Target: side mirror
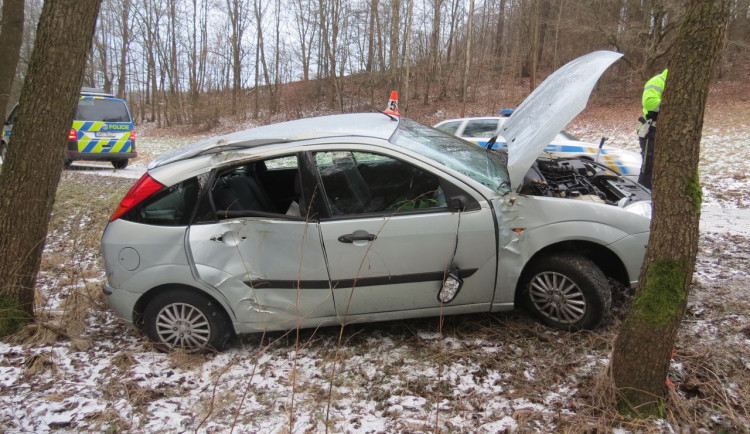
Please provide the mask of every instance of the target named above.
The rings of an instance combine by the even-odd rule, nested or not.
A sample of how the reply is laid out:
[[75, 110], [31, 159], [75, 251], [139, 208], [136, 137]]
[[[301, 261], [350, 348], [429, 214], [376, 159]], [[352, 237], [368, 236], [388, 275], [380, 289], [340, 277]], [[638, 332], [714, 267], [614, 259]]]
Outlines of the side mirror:
[[459, 212], [464, 210], [465, 208], [464, 202], [462, 198], [458, 197], [456, 198], [451, 198], [448, 203], [448, 207], [449, 211], [454, 212]]

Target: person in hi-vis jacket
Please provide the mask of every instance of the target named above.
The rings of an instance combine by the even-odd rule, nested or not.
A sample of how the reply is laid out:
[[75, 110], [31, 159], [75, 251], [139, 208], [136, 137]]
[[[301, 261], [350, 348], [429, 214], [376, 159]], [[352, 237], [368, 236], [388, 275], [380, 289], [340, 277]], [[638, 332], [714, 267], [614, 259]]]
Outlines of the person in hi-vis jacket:
[[638, 182], [650, 189], [652, 175], [656, 128], [656, 123], [659, 113], [661, 100], [667, 77], [668, 69], [665, 69], [663, 72], [651, 78], [645, 83], [642, 97], [643, 115], [639, 120], [641, 123], [638, 129], [638, 134], [642, 157], [642, 164]]

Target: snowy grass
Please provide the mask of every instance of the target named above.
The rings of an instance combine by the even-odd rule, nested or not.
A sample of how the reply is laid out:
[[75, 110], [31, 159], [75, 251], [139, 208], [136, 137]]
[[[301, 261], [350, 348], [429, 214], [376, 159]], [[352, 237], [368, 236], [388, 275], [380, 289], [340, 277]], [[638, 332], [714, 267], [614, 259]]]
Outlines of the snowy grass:
[[[40, 321], [18, 336], [0, 343], [0, 431], [43, 432], [53, 431], [214, 432], [554, 432], [621, 432], [706, 431], [747, 432], [750, 428], [750, 273], [750, 237], [709, 227], [702, 230], [695, 279], [686, 317], [679, 333], [670, 374], [671, 386], [666, 421], [630, 421], [617, 416], [609, 406], [605, 372], [621, 316], [595, 332], [566, 333], [542, 327], [521, 311], [495, 315], [488, 314], [346, 326], [340, 345], [338, 327], [296, 332], [242, 336], [221, 354], [195, 355], [157, 352], [140, 332], [126, 329], [109, 309], [100, 291], [105, 278], [99, 252], [99, 239], [108, 217], [133, 180], [66, 170], [59, 190], [38, 286]], [[702, 176], [709, 205], [736, 208], [748, 207], [749, 126], [735, 121], [732, 129], [710, 117], [705, 130]], [[630, 144], [630, 123], [607, 119], [619, 110], [603, 107], [570, 128], [588, 140], [596, 142], [602, 122], [612, 128], [610, 144]], [[141, 135], [140, 148], [144, 159], [193, 140]]]

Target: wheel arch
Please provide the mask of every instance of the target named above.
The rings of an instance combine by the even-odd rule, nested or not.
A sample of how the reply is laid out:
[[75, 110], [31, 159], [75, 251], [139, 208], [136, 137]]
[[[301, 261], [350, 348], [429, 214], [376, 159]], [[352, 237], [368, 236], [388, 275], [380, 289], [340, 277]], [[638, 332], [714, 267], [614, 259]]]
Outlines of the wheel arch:
[[174, 283], [169, 283], [156, 286], [145, 292], [137, 301], [133, 307], [133, 325], [139, 328], [143, 328], [143, 316], [147, 305], [159, 294], [165, 291], [172, 290], [177, 290], [186, 291], [207, 297], [219, 306], [226, 317], [226, 319], [232, 326], [234, 333], [236, 333], [233, 316], [224, 304], [210, 293], [190, 285]]
[[556, 243], [546, 246], [535, 253], [525, 264], [516, 284], [514, 301], [516, 306], [520, 306], [520, 296], [522, 292], [523, 283], [529, 270], [541, 258], [562, 253], [573, 253], [584, 257], [592, 261], [606, 276], [615, 280], [625, 285], [629, 285], [629, 278], [627, 270], [621, 259], [611, 250], [604, 246], [590, 241], [576, 240], [569, 240]]

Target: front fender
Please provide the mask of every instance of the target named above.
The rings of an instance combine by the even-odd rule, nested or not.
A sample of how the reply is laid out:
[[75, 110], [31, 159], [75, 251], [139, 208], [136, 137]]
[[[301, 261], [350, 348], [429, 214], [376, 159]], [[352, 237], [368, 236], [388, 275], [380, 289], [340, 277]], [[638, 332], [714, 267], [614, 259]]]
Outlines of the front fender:
[[[641, 246], [643, 239], [643, 234], [632, 235], [616, 227], [599, 222], [585, 221], [565, 221], [528, 229], [514, 231], [510, 230], [502, 230], [506, 235], [500, 238], [506, 241], [500, 248], [498, 267], [500, 277], [494, 303], [501, 305], [513, 304], [515, 297], [515, 293], [520, 277], [531, 259], [538, 253], [548, 247], [569, 242], [583, 242], [595, 244], [611, 250], [623, 263], [630, 276], [636, 276], [645, 252], [645, 245]], [[647, 242], [648, 233], [644, 233]]]

